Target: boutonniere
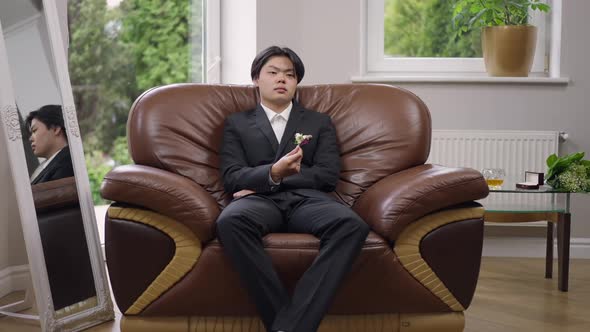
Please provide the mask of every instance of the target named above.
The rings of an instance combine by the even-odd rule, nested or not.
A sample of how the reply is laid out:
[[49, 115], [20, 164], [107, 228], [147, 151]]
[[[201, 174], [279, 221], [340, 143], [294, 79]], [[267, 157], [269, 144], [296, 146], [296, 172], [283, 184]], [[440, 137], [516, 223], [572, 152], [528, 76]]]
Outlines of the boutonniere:
[[312, 137], [312, 135], [305, 135], [300, 133], [296, 133], [295, 136], [295, 144], [301, 146], [308, 144]]

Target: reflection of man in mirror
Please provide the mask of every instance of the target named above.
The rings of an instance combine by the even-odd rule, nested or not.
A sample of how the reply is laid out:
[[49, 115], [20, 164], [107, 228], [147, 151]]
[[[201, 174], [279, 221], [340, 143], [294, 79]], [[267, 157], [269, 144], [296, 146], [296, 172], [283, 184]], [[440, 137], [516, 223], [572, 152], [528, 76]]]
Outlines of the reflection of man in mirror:
[[64, 123], [61, 106], [57, 105], [45, 105], [39, 109], [30, 113], [26, 119], [26, 124], [31, 134], [30, 139], [32, 149], [35, 156], [47, 159], [38, 166], [31, 176], [31, 184], [36, 184], [68, 177], [74, 176], [73, 168]]

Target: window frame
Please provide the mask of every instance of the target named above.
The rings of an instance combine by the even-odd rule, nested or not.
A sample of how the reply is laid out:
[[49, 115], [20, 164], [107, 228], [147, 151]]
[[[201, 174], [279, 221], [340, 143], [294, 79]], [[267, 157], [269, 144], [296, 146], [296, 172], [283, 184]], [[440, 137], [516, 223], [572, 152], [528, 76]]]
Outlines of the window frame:
[[210, 84], [217, 84], [221, 83], [221, 5], [219, 0], [203, 0], [204, 10], [203, 9], [204, 17], [203, 23], [205, 33], [203, 47], [204, 65], [203, 82]]
[[[441, 76], [455, 76], [459, 75], [467, 77], [487, 75], [483, 58], [429, 58], [407, 57], [386, 57], [384, 51], [384, 6], [385, 0], [361, 0], [361, 76], [418, 76], [422, 75]], [[561, 44], [561, 12], [562, 0], [545, 0], [551, 3], [552, 9], [549, 14], [534, 12], [531, 18], [532, 23], [538, 27], [538, 38], [534, 62], [531, 71], [531, 76], [542, 77], [559, 77], [560, 73], [559, 63]]]

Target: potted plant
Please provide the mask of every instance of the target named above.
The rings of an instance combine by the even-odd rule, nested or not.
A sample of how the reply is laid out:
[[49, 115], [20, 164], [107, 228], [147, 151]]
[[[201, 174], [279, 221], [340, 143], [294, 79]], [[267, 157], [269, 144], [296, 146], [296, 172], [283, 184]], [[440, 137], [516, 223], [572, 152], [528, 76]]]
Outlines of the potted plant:
[[453, 24], [457, 30], [457, 36], [476, 28], [482, 28], [482, 50], [486, 69], [491, 76], [528, 76], [532, 65], [537, 37], [537, 27], [528, 24], [530, 11], [538, 10], [544, 12], [550, 11], [550, 6], [540, 0], [457, 0], [454, 9]]

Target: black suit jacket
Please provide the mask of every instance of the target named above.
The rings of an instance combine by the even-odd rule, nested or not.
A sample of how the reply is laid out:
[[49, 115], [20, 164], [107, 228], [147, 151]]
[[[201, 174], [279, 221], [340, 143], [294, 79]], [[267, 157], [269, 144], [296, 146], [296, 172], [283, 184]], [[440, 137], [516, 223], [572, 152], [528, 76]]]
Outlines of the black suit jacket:
[[74, 174], [71, 157], [70, 153], [69, 146], [65, 146], [34, 180], [31, 184], [36, 184], [46, 182], [63, 178], [68, 177], [74, 176]]
[[[226, 120], [224, 128], [222, 144], [220, 151], [220, 165], [225, 191], [232, 194], [243, 189], [250, 189], [262, 194], [280, 191], [291, 191], [307, 197], [331, 197], [325, 193], [334, 190], [339, 177], [340, 167], [340, 153], [334, 126], [329, 116], [318, 112], [308, 110], [294, 102], [281, 142], [277, 140], [267, 116], [259, 104], [256, 109], [232, 114]], [[314, 135], [309, 143], [303, 146], [303, 156], [300, 173], [284, 178], [280, 186], [271, 186], [269, 182], [270, 167], [283, 156], [296, 147], [295, 140], [295, 133], [308, 134]]]

